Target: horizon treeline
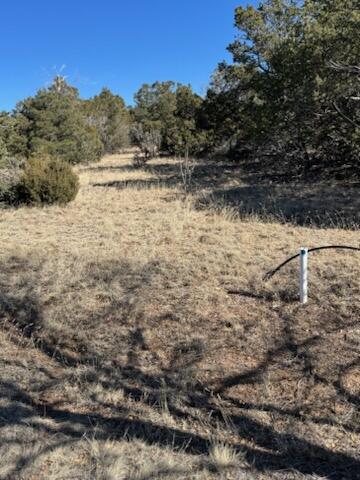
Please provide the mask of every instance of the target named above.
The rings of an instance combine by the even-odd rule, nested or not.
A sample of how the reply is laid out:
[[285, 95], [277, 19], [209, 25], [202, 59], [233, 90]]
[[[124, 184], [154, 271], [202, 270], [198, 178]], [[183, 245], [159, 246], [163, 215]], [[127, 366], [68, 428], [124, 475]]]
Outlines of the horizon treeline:
[[96, 161], [106, 154], [115, 153], [131, 145], [144, 146], [145, 153], [162, 151], [169, 155], [200, 155], [222, 154], [237, 160], [256, 158], [261, 169], [261, 159], [270, 159], [280, 168], [301, 172], [315, 164], [335, 170], [345, 164], [355, 171], [359, 171], [360, 133], [360, 11], [356, 0], [266, 0], [257, 7], [238, 7], [235, 12], [235, 24], [238, 30], [237, 38], [228, 48], [234, 60], [230, 63], [222, 62], [217, 67], [210, 81], [206, 95], [202, 97], [192, 91], [191, 86], [169, 81], [144, 84], [134, 96], [134, 106], [127, 107], [122, 97], [105, 88], [91, 99], [81, 99], [79, 91], [60, 76], [56, 77], [50, 87], [41, 89], [35, 95], [20, 102], [12, 112], [0, 112], [0, 165], [20, 164], [37, 154], [53, 156], [72, 164]]

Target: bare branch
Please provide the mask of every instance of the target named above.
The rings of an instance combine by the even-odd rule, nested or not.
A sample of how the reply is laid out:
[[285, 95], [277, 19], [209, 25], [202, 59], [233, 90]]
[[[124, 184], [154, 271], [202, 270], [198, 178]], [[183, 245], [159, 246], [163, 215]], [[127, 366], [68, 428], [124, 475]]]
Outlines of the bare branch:
[[330, 61], [329, 64], [330, 67], [339, 72], [351, 73], [355, 74], [360, 75], [360, 66], [354, 65], [349, 65], [338, 63], [339, 62]]
[[336, 103], [337, 102], [333, 102], [333, 105], [335, 109], [341, 116], [343, 118], [349, 123], [355, 127], [358, 128], [360, 128], [360, 125], [359, 125], [350, 118], [345, 114], [343, 113]]

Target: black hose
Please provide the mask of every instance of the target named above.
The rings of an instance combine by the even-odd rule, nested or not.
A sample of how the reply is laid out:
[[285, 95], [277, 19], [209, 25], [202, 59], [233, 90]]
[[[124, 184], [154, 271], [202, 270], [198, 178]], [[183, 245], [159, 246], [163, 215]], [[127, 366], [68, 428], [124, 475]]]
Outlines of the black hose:
[[[266, 281], [270, 280], [274, 275], [286, 265], [292, 261], [300, 256], [300, 253], [297, 254], [291, 257], [279, 265], [279, 266], [272, 270], [268, 272], [264, 275], [263, 280]], [[336, 246], [326, 246], [313, 248], [308, 250], [309, 253], [316, 251], [318, 251], [328, 249], [344, 249], [356, 251], [360, 251], [360, 248], [356, 247], [339, 245], [334, 245]]]

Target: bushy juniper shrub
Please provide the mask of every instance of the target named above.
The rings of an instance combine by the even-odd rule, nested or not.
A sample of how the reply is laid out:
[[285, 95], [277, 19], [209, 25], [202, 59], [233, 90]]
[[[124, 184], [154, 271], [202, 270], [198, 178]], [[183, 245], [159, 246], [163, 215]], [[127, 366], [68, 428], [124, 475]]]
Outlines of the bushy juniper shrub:
[[58, 158], [46, 155], [37, 155], [30, 158], [26, 163], [18, 183], [15, 187], [16, 195], [15, 203], [38, 204], [65, 204], [71, 201], [75, 198], [79, 188], [79, 184], [78, 177], [67, 162]]

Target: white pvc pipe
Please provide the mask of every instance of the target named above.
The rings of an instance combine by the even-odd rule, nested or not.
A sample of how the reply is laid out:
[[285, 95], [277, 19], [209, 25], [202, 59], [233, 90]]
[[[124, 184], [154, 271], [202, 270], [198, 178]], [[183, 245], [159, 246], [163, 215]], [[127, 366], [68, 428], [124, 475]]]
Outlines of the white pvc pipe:
[[300, 301], [302, 304], [306, 304], [308, 300], [308, 248], [301, 248], [300, 253]]

